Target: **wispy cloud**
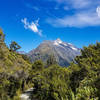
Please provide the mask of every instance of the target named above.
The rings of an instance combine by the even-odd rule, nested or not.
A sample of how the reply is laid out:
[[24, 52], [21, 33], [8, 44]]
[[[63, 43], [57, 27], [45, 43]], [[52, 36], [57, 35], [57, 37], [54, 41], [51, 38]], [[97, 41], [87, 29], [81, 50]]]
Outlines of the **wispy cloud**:
[[83, 27], [92, 26], [96, 26], [100, 25], [100, 19], [97, 15], [96, 13], [78, 13], [76, 14], [71, 16], [67, 16], [63, 18], [51, 19], [47, 19], [47, 22], [51, 24], [56, 27]]
[[71, 4], [73, 8], [78, 9], [86, 8], [90, 6], [92, 3], [91, 1], [93, 0], [71, 0], [70, 3]]
[[100, 1], [99, 0], [95, 0], [95, 3], [94, 0], [48, 0], [51, 1], [56, 1], [59, 5], [62, 4], [69, 6], [72, 6], [70, 7], [78, 9], [81, 8], [88, 8], [92, 6], [90, 5], [95, 5], [100, 4]]
[[39, 7], [35, 6], [33, 6], [29, 3], [25, 3], [25, 6], [36, 11], [39, 11], [40, 10]]
[[[32, 5], [28, 3], [27, 5], [26, 3], [27, 7], [28, 7], [33, 9], [39, 12], [40, 13], [42, 12], [44, 15], [46, 19], [46, 22], [56, 27], [81, 27], [96, 26], [100, 26], [100, 0], [95, 0], [95, 3], [94, 0], [43, 0], [43, 2], [47, 2], [51, 3], [51, 6], [49, 7], [43, 5], [42, 3], [38, 5], [39, 0], [37, 0], [38, 2], [32, 6]], [[35, 26], [32, 24], [36, 24], [34, 23], [35, 22], [31, 23], [32, 26]], [[64, 14], [60, 14], [61, 11]], [[36, 28], [38, 26], [37, 24]], [[30, 25], [30, 23], [28, 24]]]
[[[100, 2], [99, 0], [95, 0], [95, 3], [94, 0], [55, 0], [59, 5], [64, 5], [62, 6], [69, 8], [67, 9], [69, 12], [73, 10], [74, 12], [71, 14], [66, 13], [64, 17], [52, 18], [48, 18], [47, 17], [46, 22], [56, 27], [81, 27], [96, 26], [100, 26]], [[53, 0], [49, 0], [52, 1], [53, 1]]]
[[39, 19], [34, 22], [32, 21], [31, 23], [27, 21], [27, 18], [25, 18], [20, 20], [22, 21], [20, 22], [24, 23], [24, 27], [25, 29], [29, 29], [35, 33], [36, 33], [41, 36], [42, 36], [42, 30], [38, 28], [39, 24], [38, 25]]

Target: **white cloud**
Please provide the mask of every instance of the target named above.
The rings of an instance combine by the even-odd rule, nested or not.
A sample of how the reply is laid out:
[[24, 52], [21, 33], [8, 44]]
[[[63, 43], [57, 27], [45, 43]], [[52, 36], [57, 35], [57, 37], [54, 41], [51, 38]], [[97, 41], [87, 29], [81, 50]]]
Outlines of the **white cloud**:
[[99, 18], [100, 16], [100, 6], [98, 6], [96, 10], [98, 15]]
[[[58, 18], [48, 18], [47, 17], [46, 22], [56, 27], [81, 27], [96, 26], [100, 26], [100, 2], [99, 0], [95, 0], [95, 3], [94, 0], [51, 0], [49, 1], [54, 1], [58, 2], [56, 3], [65, 7], [63, 7], [64, 9], [69, 11], [69, 13], [66, 13], [65, 16]], [[64, 8], [67, 7], [68, 7], [68, 9]], [[70, 12], [70, 16], [69, 14]]]
[[97, 14], [95, 11], [95, 13], [91, 12], [86, 12], [82, 13], [77, 13], [73, 15], [69, 16], [66, 16], [63, 18], [52, 19], [50, 18], [46, 20], [47, 22], [56, 27], [83, 27], [92, 26], [96, 26], [100, 25], [100, 19]]
[[38, 25], [39, 19], [34, 22], [32, 21], [30, 24], [27, 20], [27, 18], [25, 18], [20, 20], [22, 21], [20, 22], [24, 23], [24, 27], [25, 29], [29, 29], [35, 33], [36, 33], [41, 36], [42, 36], [42, 30], [38, 29], [39, 23]]
[[93, 0], [71, 0], [72, 6], [77, 9], [82, 8], [86, 8], [90, 6], [92, 2], [91, 1]]
[[95, 0], [95, 3], [94, 0], [49, 0], [51, 1], [55, 1], [59, 4], [63, 4], [68, 6], [68, 5], [73, 8], [77, 9], [82, 8], [80, 9], [84, 8], [88, 8], [92, 6], [91, 5], [93, 6], [94, 5], [100, 4], [100, 1], [99, 0]]

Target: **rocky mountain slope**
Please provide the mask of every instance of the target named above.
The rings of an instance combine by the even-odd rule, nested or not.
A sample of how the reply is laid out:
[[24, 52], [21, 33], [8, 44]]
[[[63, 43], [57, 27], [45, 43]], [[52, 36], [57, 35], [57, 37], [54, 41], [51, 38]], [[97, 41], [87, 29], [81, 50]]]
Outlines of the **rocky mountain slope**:
[[73, 60], [76, 56], [80, 54], [80, 49], [79, 49], [73, 45], [69, 43], [64, 42], [59, 39], [58, 39], [54, 41], [43, 41], [43, 43], [42, 43], [35, 49], [29, 52], [28, 55], [33, 63], [36, 59], [37, 60], [41, 59], [45, 62], [46, 62], [49, 56], [53, 55], [58, 63], [59, 65], [63, 66], [67, 66], [69, 65], [72, 60], [73, 62]]

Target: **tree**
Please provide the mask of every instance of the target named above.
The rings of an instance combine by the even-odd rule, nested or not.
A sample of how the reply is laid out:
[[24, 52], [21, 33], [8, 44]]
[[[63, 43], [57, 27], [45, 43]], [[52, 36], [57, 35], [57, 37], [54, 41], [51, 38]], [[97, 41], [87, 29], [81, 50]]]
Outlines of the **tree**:
[[31, 63], [29, 57], [27, 55], [23, 54], [21, 54], [22, 58], [29, 63]]
[[47, 62], [47, 66], [54, 65], [52, 64], [57, 64], [56, 58], [52, 55], [51, 54], [48, 58]]
[[3, 33], [2, 29], [0, 29], [0, 43], [4, 42], [5, 36]]
[[36, 60], [32, 66], [32, 69], [38, 70], [42, 70], [44, 67], [44, 65], [42, 61], [41, 60], [37, 60], [37, 62]]
[[14, 41], [12, 41], [10, 45], [10, 50], [12, 51], [16, 51], [21, 48], [20, 45], [19, 45]]

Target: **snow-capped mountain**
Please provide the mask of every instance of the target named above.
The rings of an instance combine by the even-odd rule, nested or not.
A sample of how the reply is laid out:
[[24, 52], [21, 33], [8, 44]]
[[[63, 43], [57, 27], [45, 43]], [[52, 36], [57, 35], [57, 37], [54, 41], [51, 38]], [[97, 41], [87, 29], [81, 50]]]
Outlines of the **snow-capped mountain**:
[[58, 39], [54, 41], [43, 41], [43, 43], [42, 43], [35, 49], [29, 52], [28, 55], [33, 63], [35, 60], [42, 59], [45, 63], [50, 55], [54, 55], [56, 59], [56, 61], [57, 61], [59, 65], [64, 66], [68, 66], [69, 65], [72, 60], [73, 62], [73, 60], [76, 56], [80, 54], [80, 49], [79, 49], [70, 43], [68, 43], [64, 42], [59, 39]]

